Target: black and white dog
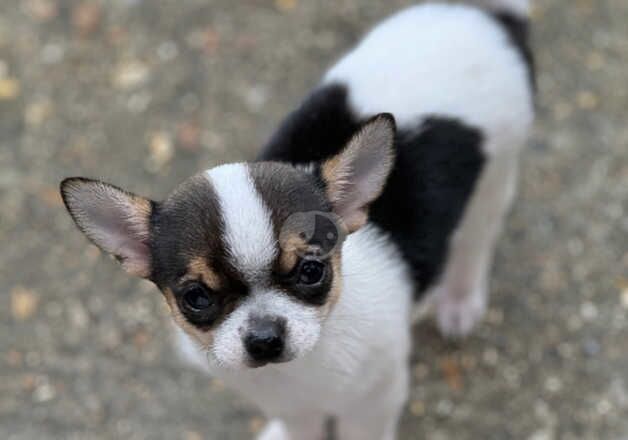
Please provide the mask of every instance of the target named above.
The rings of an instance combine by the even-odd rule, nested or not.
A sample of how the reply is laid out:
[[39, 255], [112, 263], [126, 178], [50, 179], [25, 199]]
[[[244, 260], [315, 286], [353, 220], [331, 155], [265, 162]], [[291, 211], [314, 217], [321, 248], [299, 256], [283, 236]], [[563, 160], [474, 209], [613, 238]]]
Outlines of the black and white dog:
[[495, 243], [516, 188], [518, 155], [534, 118], [534, 73], [527, 42], [528, 0], [479, 0], [465, 4], [422, 4], [396, 14], [373, 29], [357, 47], [333, 66], [303, 104], [289, 115], [254, 162], [221, 165], [184, 181], [165, 201], [155, 202], [99, 181], [80, 178], [65, 179], [61, 186], [65, 205], [80, 229], [100, 248], [116, 257], [127, 272], [154, 281], [169, 304], [178, 334], [178, 346], [189, 361], [209, 371], [259, 405], [272, 420], [260, 435], [261, 439], [320, 440], [326, 417], [335, 416], [339, 439], [372, 440], [394, 439], [398, 420], [407, 396], [410, 331], [414, 307], [422, 297], [434, 300], [438, 326], [446, 336], [466, 336], [485, 313], [489, 272]]

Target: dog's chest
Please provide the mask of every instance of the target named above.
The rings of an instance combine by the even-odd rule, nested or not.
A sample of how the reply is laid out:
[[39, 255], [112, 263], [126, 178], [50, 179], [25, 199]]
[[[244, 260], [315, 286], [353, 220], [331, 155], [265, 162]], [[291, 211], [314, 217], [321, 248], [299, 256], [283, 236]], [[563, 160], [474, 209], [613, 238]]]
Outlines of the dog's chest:
[[405, 323], [400, 323], [394, 343], [390, 341], [386, 346], [374, 346], [367, 341], [356, 339], [323, 339], [314, 351], [305, 357], [290, 363], [264, 367], [260, 369], [234, 372], [220, 371], [212, 372], [216, 377], [270, 414], [288, 414], [296, 410], [318, 411], [326, 413], [341, 413], [367, 398], [373, 390], [390, 381], [390, 377], [403, 371], [410, 345], [408, 328]]
[[365, 399], [372, 390], [382, 386], [406, 367], [410, 346], [410, 321], [413, 284], [407, 267], [393, 243], [378, 228], [366, 227], [348, 237], [343, 248], [343, 287], [340, 299], [324, 323], [318, 343], [312, 351], [304, 356], [287, 363], [271, 365], [256, 369], [228, 370], [209, 366], [207, 356], [196, 348], [189, 338], [180, 331], [177, 347], [187, 361], [203, 369], [263, 408], [268, 413], [279, 414], [299, 410], [318, 410], [339, 413]]

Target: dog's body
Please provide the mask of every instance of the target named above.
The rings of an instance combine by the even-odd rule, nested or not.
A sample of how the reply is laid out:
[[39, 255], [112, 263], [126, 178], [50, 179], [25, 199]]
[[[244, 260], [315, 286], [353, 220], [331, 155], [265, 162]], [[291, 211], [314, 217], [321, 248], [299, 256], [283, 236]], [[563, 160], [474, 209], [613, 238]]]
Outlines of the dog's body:
[[[303, 105], [290, 115], [265, 147], [258, 163], [223, 165], [192, 179], [162, 203], [151, 202], [99, 183], [74, 179], [63, 184], [64, 200], [80, 228], [99, 246], [118, 257], [127, 271], [153, 280], [163, 290], [178, 325], [178, 345], [187, 360], [215, 375], [257, 404], [273, 421], [259, 437], [263, 439], [321, 440], [326, 417], [335, 416], [339, 439], [374, 440], [393, 439], [408, 389], [408, 362], [413, 304], [422, 298], [434, 299], [440, 329], [449, 336], [465, 336], [482, 316], [486, 307], [488, 276], [495, 242], [515, 191], [518, 154], [533, 120], [533, 68], [525, 41], [527, 2], [523, 0], [486, 1], [483, 9], [464, 5], [429, 4], [410, 8], [383, 22], [355, 49], [333, 67]], [[291, 232], [285, 241], [280, 234], [291, 214], [306, 211], [334, 212], [351, 235], [327, 257], [291, 254], [291, 246], [312, 246]]]
[[[290, 115], [262, 152], [260, 160], [276, 160], [305, 165], [334, 156], [345, 144], [362, 121], [383, 111], [392, 113], [397, 123], [397, 162], [383, 194], [371, 205], [371, 226], [348, 237], [343, 249], [344, 292], [326, 323], [319, 344], [308, 356], [289, 363], [245, 372], [212, 372], [253, 400], [270, 415], [282, 418], [296, 439], [320, 439], [325, 415], [338, 416], [339, 439], [393, 439], [397, 418], [406, 399], [407, 391], [412, 297], [433, 296], [437, 304], [438, 324], [445, 334], [464, 337], [484, 314], [487, 297], [487, 280], [494, 244], [515, 191], [518, 152], [525, 140], [533, 118], [533, 86], [524, 51], [513, 44], [505, 27], [496, 16], [471, 7], [435, 4], [414, 7], [387, 20], [370, 33], [365, 40], [327, 73], [322, 83], [296, 112]], [[261, 438], [276, 438], [280, 426], [272, 424]], [[188, 355], [195, 353], [184, 336], [180, 343]], [[192, 361], [206, 366], [203, 356]]]

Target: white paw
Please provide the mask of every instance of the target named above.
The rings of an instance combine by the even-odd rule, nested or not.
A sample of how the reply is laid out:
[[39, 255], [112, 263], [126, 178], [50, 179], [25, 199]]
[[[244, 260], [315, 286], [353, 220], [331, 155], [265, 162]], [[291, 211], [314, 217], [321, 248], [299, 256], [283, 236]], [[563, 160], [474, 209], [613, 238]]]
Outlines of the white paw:
[[478, 322], [482, 320], [486, 310], [487, 296], [486, 289], [482, 288], [478, 288], [473, 291], [462, 295], [458, 295], [445, 291], [441, 291], [436, 299], [437, 303], [436, 314], [437, 324], [442, 335], [451, 338], [461, 338], [469, 335]]
[[288, 434], [284, 424], [278, 419], [271, 419], [266, 425], [262, 431], [257, 435], [257, 440], [291, 440]]

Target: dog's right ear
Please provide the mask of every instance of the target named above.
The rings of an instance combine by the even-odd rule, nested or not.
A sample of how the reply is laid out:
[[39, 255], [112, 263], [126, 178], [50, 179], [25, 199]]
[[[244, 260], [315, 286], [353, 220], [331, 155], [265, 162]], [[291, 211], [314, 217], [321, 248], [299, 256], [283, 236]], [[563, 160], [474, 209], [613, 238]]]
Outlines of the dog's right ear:
[[327, 195], [333, 207], [334, 212], [343, 220], [349, 232], [353, 232], [366, 223], [368, 215], [368, 207], [381, 193], [392, 169], [395, 157], [394, 140], [396, 130], [394, 118], [391, 114], [384, 113], [375, 116], [363, 124], [341, 152], [324, 162], [321, 167], [322, 177], [326, 184]]
[[121, 264], [124, 270], [133, 275], [148, 278], [151, 273], [151, 262], [149, 241], [150, 237], [150, 216], [154, 204], [148, 199], [127, 192], [112, 185], [100, 181], [83, 178], [67, 178], [61, 182], [60, 189], [63, 200], [68, 211], [79, 229], [96, 245], [105, 252], [114, 256]]

